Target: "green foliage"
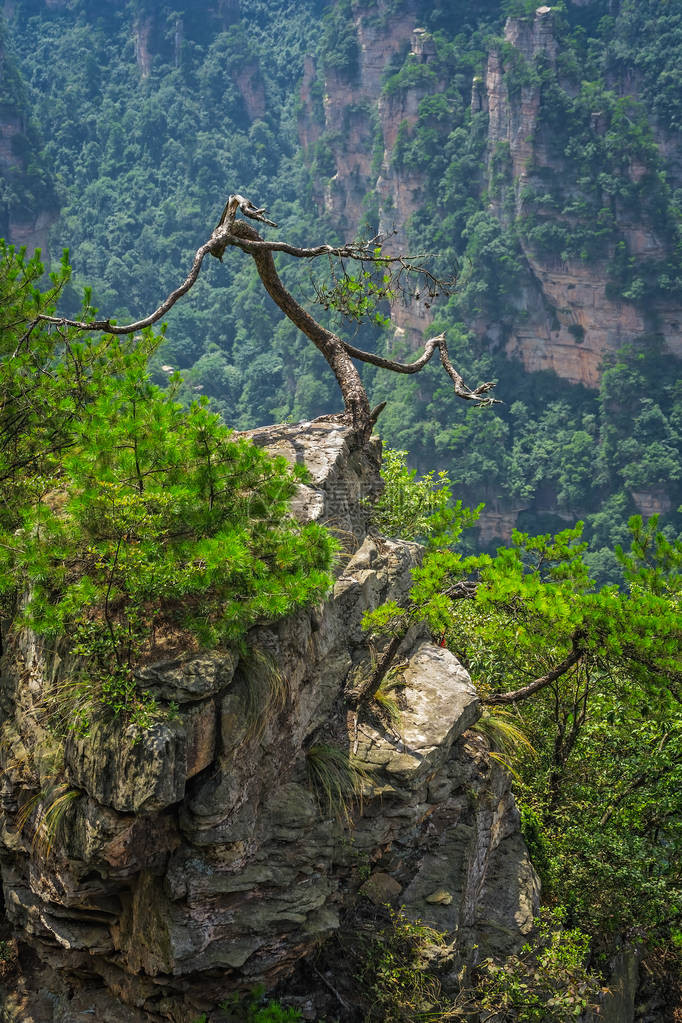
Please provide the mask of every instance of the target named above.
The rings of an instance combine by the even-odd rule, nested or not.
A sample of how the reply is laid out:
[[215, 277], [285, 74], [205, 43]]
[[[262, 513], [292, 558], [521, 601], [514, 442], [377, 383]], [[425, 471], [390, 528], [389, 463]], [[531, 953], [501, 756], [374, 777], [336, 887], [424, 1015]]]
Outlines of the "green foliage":
[[350, 0], [341, 0], [330, 7], [324, 18], [320, 50], [321, 60], [326, 71], [333, 71], [351, 79], [356, 78], [359, 68], [359, 45], [353, 19], [353, 13]]
[[428, 967], [435, 951], [442, 953], [445, 947], [444, 936], [422, 922], [410, 920], [402, 910], [390, 913], [390, 921], [384, 929], [365, 936], [358, 978], [366, 993], [368, 1007], [364, 1018], [365, 1022], [404, 1023], [443, 1023], [458, 1016], [449, 1000], [443, 996], [438, 978]]
[[485, 958], [475, 968], [462, 970], [459, 990], [445, 995], [438, 979], [438, 963], [452, 984], [452, 959], [443, 935], [422, 922], [409, 919], [403, 910], [391, 912], [387, 923], [354, 930], [353, 944], [344, 950], [358, 966], [357, 977], [365, 1006], [364, 1021], [442, 1023], [448, 1021], [493, 1018], [505, 1023], [569, 1023], [587, 1010], [597, 1008], [603, 991], [597, 976], [587, 968], [590, 943], [588, 936], [578, 928], [566, 929], [564, 910], [542, 910], [531, 938], [518, 954], [500, 962]]
[[[562, 175], [557, 178], [555, 166], [530, 166], [523, 191], [523, 210], [518, 222], [522, 237], [539, 257], [592, 261], [612, 256], [609, 295], [638, 302], [666, 290], [675, 292], [680, 282], [679, 241], [673, 196], [667, 184], [662, 156], [656, 144], [644, 108], [629, 97], [620, 97], [600, 82], [584, 81], [571, 90], [559, 85], [545, 68], [538, 73], [543, 85], [542, 111], [537, 131], [548, 144], [553, 164], [561, 163]], [[662, 261], [630, 260], [626, 241], [620, 229], [619, 211], [623, 205], [639, 223], [647, 224], [666, 242], [667, 258]], [[564, 175], [576, 184], [569, 190], [564, 187]]]
[[70, 276], [65, 253], [59, 270], [51, 274], [51, 286], [42, 292], [36, 286], [45, 271], [38, 252], [29, 260], [23, 250], [18, 252], [0, 239], [0, 358], [3, 362], [0, 382], [0, 478], [3, 483], [3, 500], [0, 506], [0, 522], [8, 528], [19, 526], [22, 503], [31, 498], [33, 481], [49, 478], [60, 452], [71, 444], [71, 426], [102, 374], [102, 347], [85, 344], [73, 347], [73, 336], [31, 326], [38, 313], [51, 314]]
[[539, 815], [528, 805], [522, 803], [519, 807], [520, 812], [522, 833], [530, 858], [544, 888], [548, 886], [550, 866], [550, 853], [546, 836]]
[[371, 270], [362, 267], [357, 273], [349, 273], [342, 264], [340, 275], [334, 266], [330, 265], [329, 280], [315, 282], [316, 300], [325, 310], [333, 310], [347, 320], [359, 322], [370, 320], [377, 326], [389, 326], [390, 320], [378, 309], [378, 304], [387, 302], [395, 297], [389, 264], [381, 260], [381, 246], [376, 246], [373, 252], [374, 262]]
[[[6, 251], [4, 284], [11, 316], [3, 333], [0, 389], [4, 396], [2, 425], [13, 441], [5, 449], [5, 473], [18, 481], [17, 491], [4, 508], [6, 521], [0, 548], [0, 589], [8, 612], [16, 606], [18, 621], [52, 642], [68, 636], [68, 651], [82, 666], [79, 678], [114, 714], [136, 714], [139, 725], [147, 723], [155, 708], [136, 693], [133, 666], [161, 640], [212, 646], [238, 643], [254, 622], [273, 620], [326, 592], [335, 542], [317, 525], [300, 526], [287, 512], [288, 502], [305, 473], [233, 434], [201, 400], [185, 409], [150, 381], [144, 365], [149, 345], [128, 346], [109, 339], [92, 341], [50, 330], [25, 318], [33, 311], [49, 307], [55, 288], [40, 296], [32, 283], [39, 269]], [[21, 295], [21, 308], [10, 304]]]
[[[465, 558], [451, 549], [427, 552], [404, 608], [392, 602], [367, 617], [368, 628], [399, 635], [410, 623], [425, 622], [467, 666], [484, 701], [513, 690], [520, 693], [518, 727], [525, 740], [509, 732], [509, 722], [483, 721], [483, 729], [506, 744], [503, 759], [512, 767], [524, 811], [525, 828], [544, 878], [546, 894], [566, 906], [572, 922], [596, 937], [599, 948], [609, 948], [618, 935], [643, 935], [654, 945], [678, 926], [682, 910], [680, 773], [682, 769], [679, 711], [682, 651], [680, 607], [682, 542], [671, 542], [658, 531], [655, 517], [646, 527], [639, 516], [630, 519], [631, 549], [616, 551], [627, 584], [623, 591], [608, 585], [595, 590], [585, 560], [586, 545], [581, 542], [581, 527], [536, 537], [514, 532], [512, 548], [501, 548], [494, 559], [487, 555]], [[471, 577], [478, 580], [475, 600], [459, 599], [458, 582]], [[520, 692], [535, 680], [541, 681], [526, 694]]]
[[282, 1006], [279, 1001], [266, 999], [263, 988], [256, 988], [248, 996], [235, 995], [220, 1005], [223, 1015], [221, 1019], [226, 1023], [298, 1023], [302, 1018], [300, 1011], [295, 1009]]
[[664, 719], [645, 703], [647, 695], [630, 683], [614, 695], [594, 699], [592, 713], [584, 727], [572, 761], [562, 772], [561, 793], [547, 830], [551, 845], [549, 887], [564, 900], [573, 920], [596, 936], [602, 948], [614, 946], [622, 935], [634, 942], [643, 938], [652, 946], [667, 944], [682, 919], [682, 882], [679, 865], [682, 836], [680, 825], [681, 735], [679, 715]]
[[682, 123], [682, 94], [675, 70], [682, 41], [682, 16], [676, 4], [661, 4], [653, 0], [625, 0], [620, 4], [617, 19], [604, 18], [600, 27], [609, 44], [605, 56], [606, 73], [621, 72], [627, 66], [633, 66], [641, 79], [643, 96], [659, 123], [670, 133], [675, 133]]
[[350, 823], [352, 811], [355, 805], [361, 804], [364, 786], [371, 781], [371, 772], [361, 762], [346, 750], [320, 741], [310, 746], [306, 753], [306, 766], [309, 784], [315, 793], [321, 808], [329, 815]]
[[429, 91], [429, 86], [433, 86], [436, 80], [436, 72], [430, 67], [420, 62], [410, 53], [399, 72], [387, 78], [384, 87], [384, 93], [389, 97], [401, 91], [416, 88], [423, 88]]
[[4, 14], [0, 14], [0, 107], [5, 128], [6, 147], [0, 167], [0, 234], [6, 234], [10, 222], [21, 223], [39, 210], [54, 212], [56, 205], [54, 185], [42, 150], [42, 141], [33, 117], [28, 93], [6, 24]]
[[407, 452], [385, 448], [383, 452], [381, 473], [384, 489], [373, 507], [371, 525], [373, 529], [390, 538], [413, 540], [437, 536], [440, 543], [445, 542], [455, 543], [463, 530], [475, 523], [479, 509], [473, 510], [463, 508], [461, 500], [452, 505], [452, 495], [448, 473], [444, 471], [439, 472], [436, 479], [433, 472], [417, 478], [416, 470], [409, 469], [406, 462]]
[[475, 993], [478, 1008], [486, 1010], [498, 1020], [519, 1023], [571, 1023], [588, 1010], [597, 1008], [601, 991], [597, 978], [586, 969], [589, 946], [589, 938], [577, 928], [566, 930], [561, 910], [543, 912], [539, 920], [538, 931], [535, 941], [524, 946], [518, 956], [511, 957], [501, 964], [486, 960], [478, 966]]

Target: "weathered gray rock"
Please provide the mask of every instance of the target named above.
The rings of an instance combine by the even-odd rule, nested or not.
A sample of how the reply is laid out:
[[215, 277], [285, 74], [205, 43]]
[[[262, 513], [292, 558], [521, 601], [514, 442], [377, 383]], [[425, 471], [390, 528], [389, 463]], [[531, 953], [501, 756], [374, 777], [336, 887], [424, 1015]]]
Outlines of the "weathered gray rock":
[[402, 791], [408, 796], [430, 775], [444, 763], [449, 754], [453, 741], [476, 721], [480, 713], [479, 701], [466, 672], [450, 652], [423, 640], [410, 655], [408, 664], [401, 672], [401, 693], [405, 706], [401, 713], [400, 733], [394, 737], [383, 728], [378, 729], [363, 723], [359, 730], [358, 753], [363, 761], [384, 770], [395, 793]]
[[370, 900], [376, 906], [395, 903], [402, 891], [401, 885], [390, 875], [382, 871], [374, 871], [368, 879], [359, 890], [359, 894]]
[[239, 659], [236, 653], [208, 651], [200, 654], [174, 658], [169, 661], [144, 666], [136, 671], [136, 677], [141, 689], [164, 701], [182, 704], [203, 700], [225, 689], [233, 677]]
[[[487, 756], [484, 740], [467, 731], [479, 715], [479, 700], [458, 660], [420, 631], [410, 631], [401, 648], [400, 723], [389, 725], [372, 711], [351, 712], [343, 696], [347, 682], [372, 669], [362, 615], [388, 599], [404, 599], [422, 554], [419, 545], [367, 536], [368, 498], [379, 490], [377, 444], [363, 448], [354, 434], [333, 421], [255, 431], [254, 440], [308, 465], [311, 479], [298, 496], [299, 515], [330, 524], [345, 546], [332, 594], [320, 605], [249, 633], [249, 656], [205, 652], [139, 668], [138, 683], [164, 706], [177, 705], [142, 735], [115, 721], [96, 721], [87, 736], [70, 735], [62, 752], [49, 746], [49, 730], [38, 726], [46, 676], [58, 681], [64, 664], [25, 634], [9, 644], [3, 667], [3, 779], [0, 788], [0, 851], [7, 915], [26, 941], [61, 978], [77, 974], [83, 989], [76, 999], [54, 981], [51, 1023], [75, 1023], [87, 1018], [118, 1019], [110, 1006], [120, 1004], [122, 1023], [156, 1020], [190, 1023], [235, 988], [259, 982], [272, 985], [339, 925], [340, 913], [356, 900], [399, 901], [408, 914], [449, 933], [460, 947], [504, 952], [515, 947], [529, 929], [537, 892], [506, 775]], [[53, 771], [76, 791], [47, 860], [31, 850], [33, 816], [21, 831], [14, 823], [18, 809]], [[362, 765], [362, 803], [336, 804], [312, 782], [308, 750]], [[46, 1001], [22, 1001], [25, 1023], [40, 1020]]]
[[[610, 963], [609, 988], [609, 997], [604, 1000], [604, 1004], [600, 1008], [599, 1019], [607, 1023], [632, 1023], [635, 1019], [635, 1007], [637, 991], [639, 984], [639, 963], [638, 956], [634, 949], [626, 949]], [[655, 1020], [665, 1018], [655, 1012], [651, 1018]]]
[[381, 490], [379, 471], [381, 459], [381, 444], [376, 438], [365, 444], [359, 444], [357, 435], [331, 417], [325, 420], [289, 425], [270, 426], [250, 431], [247, 435], [259, 446], [266, 447], [272, 454], [283, 455], [289, 462], [305, 465], [311, 476], [310, 485], [303, 485], [292, 503], [292, 509], [301, 521], [320, 521], [334, 531], [349, 551], [365, 538], [370, 514], [371, 499]]
[[213, 700], [188, 706], [178, 720], [154, 722], [149, 729], [141, 733], [134, 725], [126, 725], [119, 719], [94, 721], [86, 735], [71, 734], [66, 743], [65, 753], [66, 777], [69, 783], [83, 790], [102, 805], [123, 812], [160, 810], [182, 800], [187, 781], [213, 763], [216, 732], [216, 712]]

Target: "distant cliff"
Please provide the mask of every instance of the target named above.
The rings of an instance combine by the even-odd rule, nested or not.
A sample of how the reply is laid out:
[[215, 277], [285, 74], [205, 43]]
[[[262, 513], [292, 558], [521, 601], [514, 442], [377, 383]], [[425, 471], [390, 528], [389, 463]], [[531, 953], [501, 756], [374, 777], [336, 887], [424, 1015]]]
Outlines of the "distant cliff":
[[[500, 42], [491, 44], [482, 74], [468, 73], [472, 115], [485, 115], [488, 135], [481, 156], [479, 202], [518, 238], [520, 265], [516, 287], [504, 310], [488, 309], [470, 318], [470, 326], [493, 348], [502, 347], [532, 372], [549, 369], [569, 381], [597, 387], [603, 356], [627, 343], [656, 334], [676, 357], [682, 356], [682, 301], [673, 297], [622, 298], [610, 288], [617, 238], [625, 245], [629, 260], [653, 265], [674, 254], [674, 240], [661, 234], [648, 213], [614, 201], [615, 229], [597, 255], [539, 251], [526, 227], [537, 192], [558, 189], [566, 197], [579, 190], [571, 163], [557, 149], [556, 126], [550, 126], [546, 113], [552, 88], [574, 93], [576, 85], [566, 64], [557, 59], [563, 44], [557, 38], [555, 11], [542, 5], [531, 15], [507, 20]], [[346, 233], [357, 228], [374, 207], [374, 227], [386, 232], [398, 226], [394, 247], [416, 246], [434, 180], [414, 159], [408, 166], [398, 158], [400, 145], [413, 140], [420, 125], [427, 125], [434, 95], [449, 96], [456, 65], [446, 68], [433, 36], [420, 24], [431, 5], [408, 1], [396, 6], [381, 0], [375, 5], [350, 4], [347, 19], [357, 35], [357, 60], [352, 70], [307, 66], [302, 95], [306, 96], [316, 75], [324, 95], [322, 125], [315, 125], [312, 106], [304, 101], [300, 124], [300, 140], [310, 160], [322, 136], [331, 173], [318, 201]], [[622, 173], [633, 182], [667, 171], [673, 185], [678, 181], [679, 157], [674, 133], [661, 121], [653, 125], [659, 160], [648, 162], [634, 151]], [[395, 302], [391, 315], [396, 328], [410, 331], [416, 341], [433, 316], [423, 299]], [[441, 145], [462, 120], [461, 111], [441, 106], [437, 129]], [[617, 94], [638, 96], [638, 79], [627, 66], [611, 84]], [[613, 128], [606, 109], [591, 114], [591, 130], [598, 142]], [[577, 203], [572, 225], [577, 228], [590, 216]], [[542, 216], [556, 225], [561, 221], [555, 206]], [[560, 223], [570, 231], [570, 215]], [[570, 135], [568, 124], [558, 130]]]
[[[596, 387], [604, 355], [649, 334], [658, 333], [672, 354], [682, 357], [682, 303], [661, 300], [639, 303], [609, 296], [610, 264], [615, 248], [607, 244], [603, 258], [586, 260], [539, 254], [522, 229], [519, 233], [530, 284], [519, 299], [526, 313], [525, 323], [515, 326], [505, 341], [509, 353], [520, 358], [528, 371], [551, 369], [566, 379]], [[561, 84], [561, 69], [557, 67], [558, 43], [554, 28], [554, 15], [550, 7], [539, 7], [533, 19], [507, 21], [504, 39], [514, 50], [511, 58], [495, 48], [489, 55], [482, 101], [489, 113], [489, 153], [506, 146], [511, 164], [509, 178], [515, 196], [512, 215], [519, 221], [527, 214], [528, 191], [539, 191], [543, 183], [553, 176], [569, 195], [573, 187], [571, 167], [553, 151], [547, 123], [542, 119], [543, 93], [542, 84], [530, 84], [511, 94], [508, 72], [512, 59], [519, 57], [530, 65], [544, 60]], [[632, 210], [618, 209], [618, 223], [632, 260], [650, 261], [670, 254], [665, 239], [658, 236], [646, 213], [640, 220]], [[625, 172], [633, 183], [653, 171], [633, 153]], [[590, 125], [595, 136], [604, 136], [610, 126], [605, 111], [593, 111]], [[490, 188], [494, 211], [501, 220], [505, 219], [501, 189]], [[577, 225], [583, 215], [578, 211], [574, 216]], [[478, 329], [489, 330], [489, 324], [481, 323]]]

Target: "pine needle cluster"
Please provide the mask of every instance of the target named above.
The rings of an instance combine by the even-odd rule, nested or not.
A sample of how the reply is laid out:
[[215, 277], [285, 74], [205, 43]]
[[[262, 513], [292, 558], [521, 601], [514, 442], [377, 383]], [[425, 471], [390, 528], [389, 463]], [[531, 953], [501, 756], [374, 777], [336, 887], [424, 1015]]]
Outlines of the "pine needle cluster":
[[130, 341], [82, 339], [76, 332], [35, 322], [36, 313], [52, 307], [69, 276], [66, 262], [45, 294], [37, 286], [43, 267], [6, 247], [0, 253], [0, 289], [6, 314], [0, 326], [0, 432], [5, 442], [0, 460], [0, 476], [9, 484], [0, 514], [0, 597], [16, 625], [29, 627], [49, 643], [59, 643], [62, 659], [79, 665], [77, 672], [90, 692], [117, 714], [141, 707], [132, 669], [158, 645], [225, 647], [241, 643], [251, 625], [275, 619], [323, 595], [330, 584], [329, 569], [335, 550], [333, 539], [317, 524], [300, 525], [288, 511], [289, 500], [306, 473], [233, 434], [203, 399], [187, 409], [149, 380], [145, 361], [159, 340], [148, 334]]

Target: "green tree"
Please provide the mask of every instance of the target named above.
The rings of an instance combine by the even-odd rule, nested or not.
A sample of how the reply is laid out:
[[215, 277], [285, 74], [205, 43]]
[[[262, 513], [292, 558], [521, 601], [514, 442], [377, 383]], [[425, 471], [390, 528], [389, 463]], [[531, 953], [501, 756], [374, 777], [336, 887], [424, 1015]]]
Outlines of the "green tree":
[[371, 526], [384, 536], [412, 540], [430, 538], [431, 543], [456, 542], [464, 528], [474, 522], [480, 509], [470, 512], [462, 508], [461, 500], [452, 504], [452, 493], [447, 472], [441, 471], [436, 475], [432, 472], [418, 478], [415, 470], [409, 469], [406, 463], [407, 452], [384, 448], [381, 473], [385, 487], [373, 507]]
[[[615, 550], [626, 580], [623, 589], [607, 585], [595, 590], [586, 565], [581, 523], [552, 537], [514, 533], [512, 546], [490, 556], [463, 557], [451, 548], [427, 552], [404, 607], [391, 602], [367, 617], [368, 628], [400, 638], [411, 623], [426, 623], [466, 665], [487, 707], [514, 707], [531, 744], [518, 750], [515, 766], [520, 799], [535, 813], [549, 858], [543, 863], [546, 896], [566, 905], [571, 922], [594, 936], [597, 950], [612, 949], [622, 940], [662, 943], [679, 929], [682, 917], [681, 820], [682, 634], [682, 542], [671, 543], [658, 531], [655, 517], [646, 526], [638, 516], [630, 521], [630, 550]], [[381, 666], [385, 673], [396, 645], [392, 638]]]
[[[83, 410], [111, 370], [115, 373], [122, 350], [110, 352], [110, 338], [101, 343], [85, 340], [69, 329], [45, 328], [35, 317], [54, 313], [56, 303], [69, 281], [70, 271], [64, 254], [60, 268], [51, 274], [51, 286], [42, 292], [38, 286], [45, 270], [37, 252], [30, 260], [0, 239], [0, 357], [2, 368], [0, 376], [0, 480], [3, 485], [3, 500], [0, 509], [0, 522], [7, 528], [18, 525], [20, 511], [35, 486], [39, 488], [55, 473], [61, 454], [73, 444], [73, 432]], [[143, 353], [148, 342], [143, 342], [138, 352]], [[85, 314], [91, 311], [86, 302]]]
[[111, 710], [130, 712], [140, 705], [132, 671], [142, 653], [151, 651], [158, 639], [187, 645], [190, 636], [203, 645], [235, 645], [255, 622], [272, 620], [324, 594], [329, 584], [328, 571], [336, 545], [317, 524], [300, 525], [287, 513], [288, 502], [305, 473], [232, 434], [203, 400], [186, 409], [149, 380], [144, 361], [155, 343], [150, 333], [142, 343], [81, 337], [75, 328], [48, 327], [35, 316], [50, 305], [68, 277], [67, 265], [44, 295], [35, 287], [41, 266], [5, 249], [1, 288], [6, 299], [0, 365], [1, 427], [11, 442], [4, 445], [3, 472], [15, 485], [4, 505], [0, 554], [0, 586], [5, 612], [50, 641], [62, 640], [81, 665], [79, 675]]

